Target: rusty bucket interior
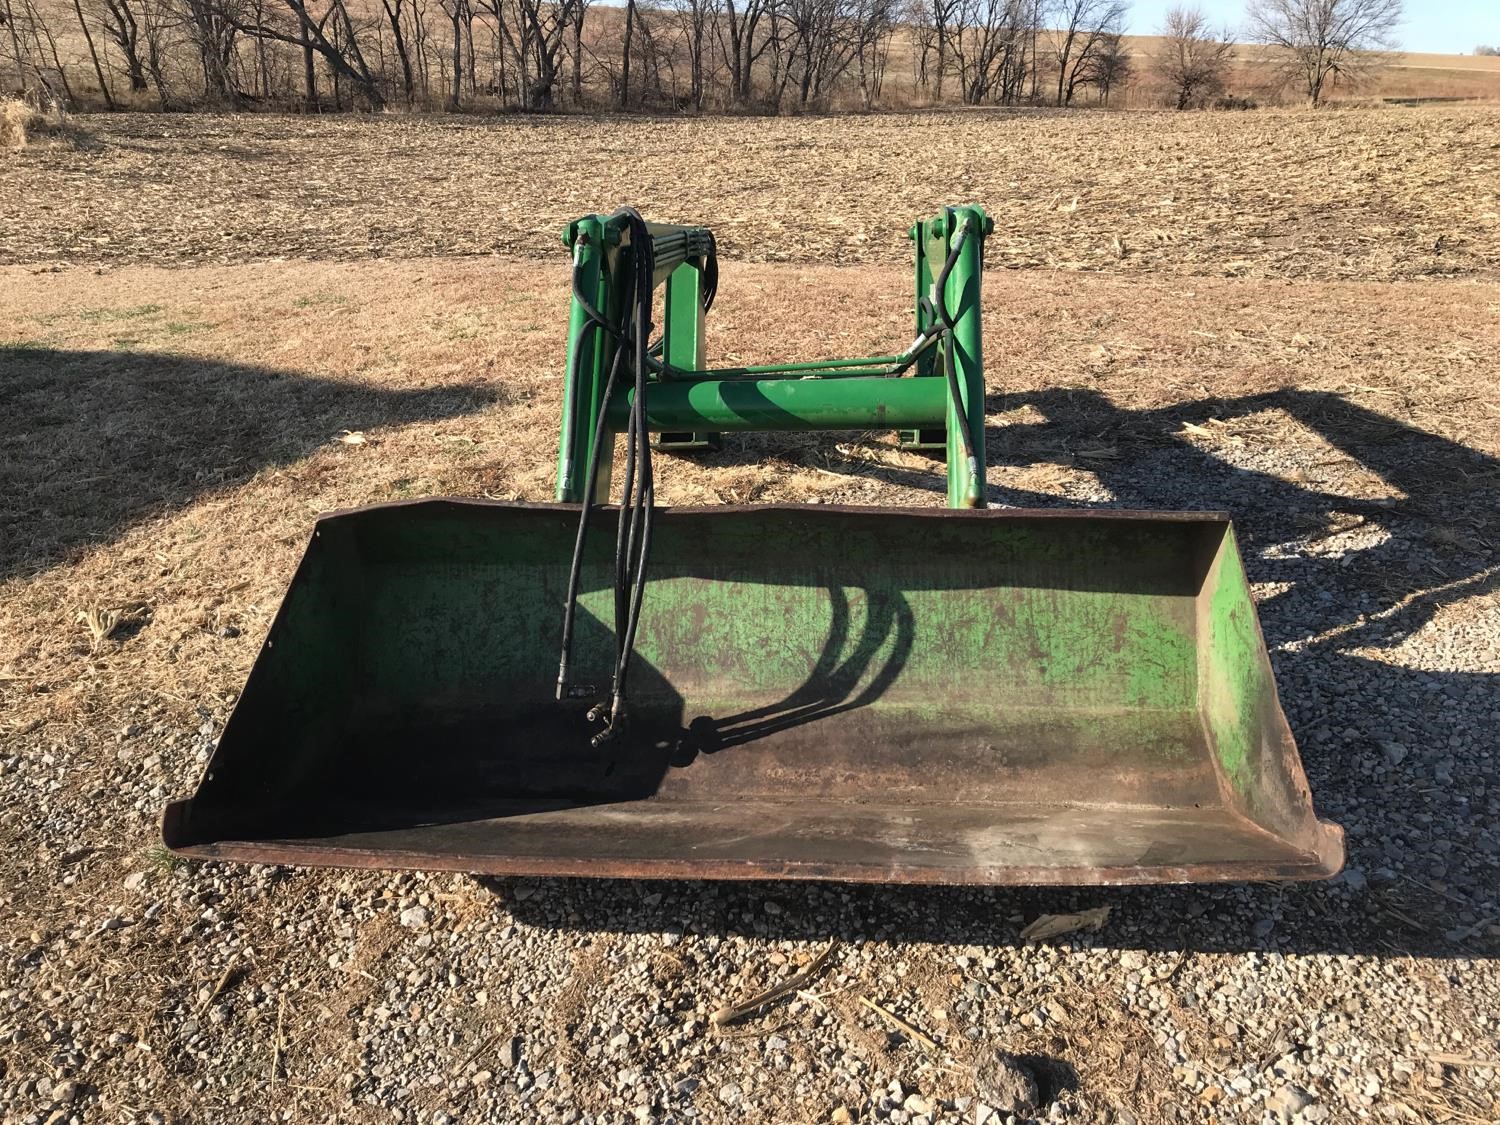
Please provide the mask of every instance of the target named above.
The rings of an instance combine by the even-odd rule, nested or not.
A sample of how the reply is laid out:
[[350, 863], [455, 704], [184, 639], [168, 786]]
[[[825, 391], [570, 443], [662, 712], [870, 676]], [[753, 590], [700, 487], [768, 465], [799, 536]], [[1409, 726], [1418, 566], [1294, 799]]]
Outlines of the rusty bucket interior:
[[[1117, 884], [1329, 877], [1343, 862], [1341, 830], [1318, 819], [1277, 693], [1230, 522], [1221, 514], [849, 508], [816, 505], [660, 510], [631, 676], [629, 729], [609, 746], [593, 747], [584, 707], [554, 701], [562, 610], [578, 507], [424, 499], [323, 517], [194, 797], [168, 807], [165, 842], [184, 855], [319, 865], [591, 876], [820, 879], [951, 884]], [[574, 664], [605, 677], [612, 658], [613, 509], [604, 508], [585, 565]]]

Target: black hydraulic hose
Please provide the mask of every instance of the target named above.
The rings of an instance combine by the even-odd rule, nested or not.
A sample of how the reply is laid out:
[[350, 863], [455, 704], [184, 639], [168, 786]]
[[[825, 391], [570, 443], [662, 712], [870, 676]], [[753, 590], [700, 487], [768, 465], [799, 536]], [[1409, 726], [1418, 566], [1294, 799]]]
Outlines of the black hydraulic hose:
[[702, 263], [702, 306], [705, 313], [711, 309], [717, 294], [719, 275], [716, 241], [711, 231], [707, 232], [708, 248]]
[[[654, 290], [654, 248], [650, 232], [638, 212], [626, 208], [616, 214], [627, 223], [633, 270], [621, 281], [621, 323], [612, 325], [582, 293], [575, 270], [574, 294], [586, 317], [583, 332], [606, 330], [617, 343], [595, 428], [565, 604], [563, 638], [557, 695], [561, 699], [593, 693], [594, 687], [570, 684], [571, 647], [582, 565], [604, 438], [607, 412], [625, 362], [633, 369], [634, 394], [626, 426], [627, 448], [615, 548], [614, 594], [616, 653], [608, 704], [598, 703], [589, 711], [590, 719], [605, 719], [605, 729], [592, 739], [597, 746], [614, 737], [624, 728], [626, 684], [645, 591], [654, 509], [654, 484], [646, 393], [652, 366], [651, 319]], [[569, 375], [570, 393], [576, 393], [579, 371], [576, 358], [584, 353], [582, 332]]]
[[628, 430], [638, 474], [633, 496], [628, 493], [621, 501], [630, 507], [629, 532], [619, 537], [624, 547], [624, 568], [616, 568], [617, 606], [625, 606], [623, 630], [617, 625], [618, 655], [613, 685], [608, 726], [595, 742], [610, 737], [622, 722], [626, 683], [645, 590], [654, 508], [654, 479], [647, 408], [649, 342], [654, 273], [653, 247], [645, 223], [634, 209], [625, 210], [631, 223], [636, 275], [633, 343], [634, 347], [635, 393]]
[[[565, 605], [557, 694], [559, 700], [573, 694], [586, 694], [592, 691], [591, 686], [574, 692], [570, 683], [571, 651], [584, 545], [587, 537], [589, 515], [594, 504], [597, 479], [598, 450], [603, 441], [605, 428], [605, 416], [602, 410], [595, 429], [592, 452], [585, 481], [575, 547], [570, 567]], [[605, 388], [606, 402], [616, 383], [619, 366], [617, 362], [612, 364]]]

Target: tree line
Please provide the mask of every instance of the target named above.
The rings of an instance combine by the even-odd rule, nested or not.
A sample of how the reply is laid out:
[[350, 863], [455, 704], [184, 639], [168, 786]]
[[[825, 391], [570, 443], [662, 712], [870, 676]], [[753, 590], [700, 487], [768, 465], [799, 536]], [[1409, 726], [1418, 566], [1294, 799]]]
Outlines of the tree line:
[[[307, 109], [590, 109], [790, 112], [916, 104], [1106, 106], [1126, 84], [1150, 86], [1165, 104], [1191, 109], [1223, 100], [1235, 49], [1229, 28], [1214, 29], [1198, 9], [1172, 9], [1152, 50], [1132, 53], [1124, 36], [1129, 10], [1126, 0], [625, 0], [607, 5], [591, 0], [0, 0], [0, 50], [9, 55], [0, 80], [24, 97], [70, 108], [100, 101], [105, 108], [275, 107]], [[1275, 46], [1280, 65], [1315, 104], [1335, 82], [1355, 80], [1361, 53], [1386, 45], [1401, 14], [1400, 0], [1250, 0], [1247, 26], [1256, 41]]]

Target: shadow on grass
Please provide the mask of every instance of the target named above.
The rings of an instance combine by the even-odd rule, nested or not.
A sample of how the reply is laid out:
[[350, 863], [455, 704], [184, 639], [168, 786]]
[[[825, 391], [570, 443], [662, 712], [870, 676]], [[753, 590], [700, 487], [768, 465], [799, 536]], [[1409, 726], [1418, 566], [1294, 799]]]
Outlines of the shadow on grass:
[[310, 377], [278, 369], [172, 355], [118, 351], [74, 351], [8, 346], [0, 352], [0, 578], [43, 570], [91, 546], [113, 539], [138, 520], [188, 504], [202, 494], [244, 482], [265, 468], [293, 463], [347, 431], [465, 415], [494, 400], [495, 389], [477, 384], [397, 391]]

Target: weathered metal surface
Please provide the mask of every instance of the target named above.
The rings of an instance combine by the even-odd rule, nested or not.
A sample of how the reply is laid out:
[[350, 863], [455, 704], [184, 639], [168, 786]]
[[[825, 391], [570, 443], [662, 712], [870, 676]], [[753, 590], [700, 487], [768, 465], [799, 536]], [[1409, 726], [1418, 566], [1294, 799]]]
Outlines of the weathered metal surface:
[[[278, 862], [540, 874], [812, 878], [931, 883], [1124, 883], [1327, 877], [1342, 864], [1341, 831], [1317, 819], [1273, 682], [1228, 520], [1213, 514], [916, 510], [818, 506], [660, 510], [632, 680], [630, 735], [596, 750], [580, 710], [553, 702], [552, 670], [577, 507], [434, 500], [357, 510], [323, 518], [196, 795], [168, 809], [165, 840], [182, 854]], [[614, 510], [601, 510], [597, 547], [586, 561], [575, 667], [607, 676]]]

